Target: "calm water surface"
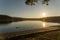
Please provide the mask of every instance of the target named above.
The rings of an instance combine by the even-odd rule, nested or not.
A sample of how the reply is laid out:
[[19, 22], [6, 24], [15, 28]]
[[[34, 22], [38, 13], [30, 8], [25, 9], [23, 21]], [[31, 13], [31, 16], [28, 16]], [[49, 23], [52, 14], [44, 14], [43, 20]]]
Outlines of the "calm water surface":
[[[0, 24], [0, 33], [3, 32], [3, 33], [10, 32], [22, 31], [26, 30], [37, 29], [43, 28], [55, 25], [60, 25], [57, 23], [47, 23], [39, 21], [23, 21], [21, 22], [15, 22], [8, 24]], [[44, 26], [46, 27], [43, 27]]]

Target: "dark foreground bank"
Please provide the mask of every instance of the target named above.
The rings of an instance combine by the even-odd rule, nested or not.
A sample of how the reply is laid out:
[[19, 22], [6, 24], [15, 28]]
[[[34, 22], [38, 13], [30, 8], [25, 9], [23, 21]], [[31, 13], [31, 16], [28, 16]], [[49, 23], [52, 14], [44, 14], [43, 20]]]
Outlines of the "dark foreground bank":
[[44, 33], [41, 34], [39, 33], [27, 35], [15, 37], [8, 39], [5, 40], [60, 40], [60, 31], [54, 31], [52, 32], [45, 33], [43, 34]]
[[56, 30], [54, 31], [46, 32], [40, 33], [36, 33], [27, 35], [19, 36], [8, 39], [5, 40], [60, 40], [60, 30]]
[[60, 25], [58, 26], [53, 26], [44, 28], [38, 29], [28, 30], [20, 32], [22, 31], [15, 32], [5, 33], [0, 33], [0, 40], [60, 40], [59, 37], [60, 39]]

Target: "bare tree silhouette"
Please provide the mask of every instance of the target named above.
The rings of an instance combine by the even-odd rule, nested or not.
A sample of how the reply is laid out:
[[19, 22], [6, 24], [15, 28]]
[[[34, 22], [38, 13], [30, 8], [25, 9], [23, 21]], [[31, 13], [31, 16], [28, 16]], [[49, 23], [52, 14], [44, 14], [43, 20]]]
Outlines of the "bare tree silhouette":
[[[26, 0], [25, 3], [27, 5], [35, 5], [35, 3], [36, 3], [40, 0]], [[48, 5], [48, 2], [51, 0], [42, 0], [42, 4], [44, 4]]]

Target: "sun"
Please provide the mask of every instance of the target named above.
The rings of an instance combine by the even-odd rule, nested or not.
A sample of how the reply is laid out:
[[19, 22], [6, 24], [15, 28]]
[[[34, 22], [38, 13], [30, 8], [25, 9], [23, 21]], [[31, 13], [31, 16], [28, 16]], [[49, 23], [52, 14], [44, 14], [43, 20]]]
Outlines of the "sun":
[[44, 11], [42, 14], [42, 17], [46, 17], [46, 13]]

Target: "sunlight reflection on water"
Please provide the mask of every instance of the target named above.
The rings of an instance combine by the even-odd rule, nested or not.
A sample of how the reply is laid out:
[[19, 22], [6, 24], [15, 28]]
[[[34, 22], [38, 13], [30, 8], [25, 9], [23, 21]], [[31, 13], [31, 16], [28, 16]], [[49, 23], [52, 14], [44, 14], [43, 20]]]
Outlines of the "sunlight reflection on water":
[[46, 26], [45, 22], [41, 22], [43, 23], [43, 28], [46, 27]]
[[23, 22], [19, 22], [8, 24], [4, 25], [4, 24], [1, 25], [0, 23], [0, 32], [4, 32], [3, 33], [7, 32], [11, 32], [22, 31], [27, 30], [38, 29], [48, 27], [55, 25], [59, 25], [60, 24], [50, 23], [38, 21], [25, 21]]

